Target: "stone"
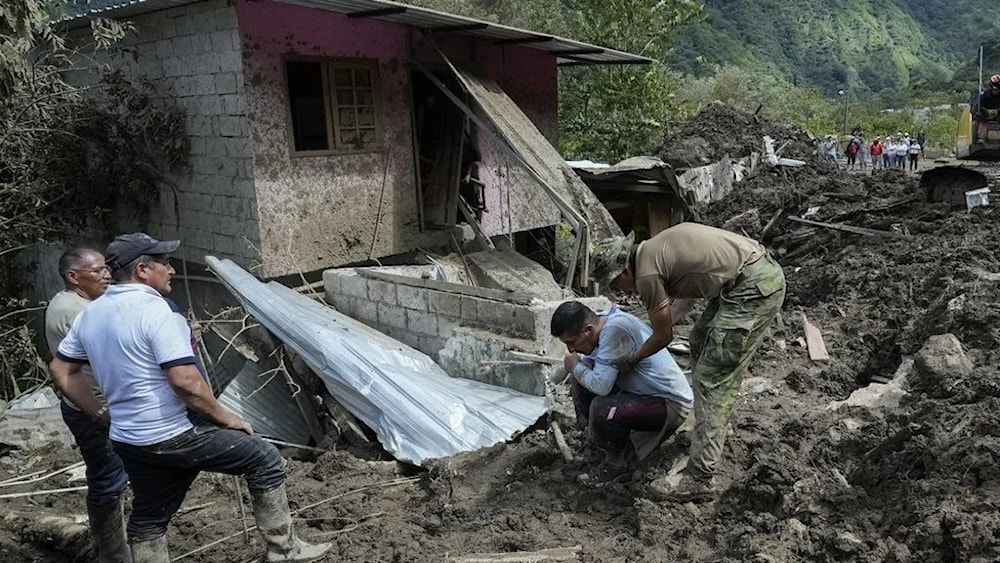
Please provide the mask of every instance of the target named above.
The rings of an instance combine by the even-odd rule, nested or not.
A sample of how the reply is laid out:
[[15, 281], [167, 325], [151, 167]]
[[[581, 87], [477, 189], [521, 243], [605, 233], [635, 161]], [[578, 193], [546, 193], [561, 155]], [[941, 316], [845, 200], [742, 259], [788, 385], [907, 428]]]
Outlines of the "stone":
[[974, 367], [971, 361], [966, 354], [959, 340], [953, 333], [930, 336], [914, 357], [914, 386], [934, 397], [946, 397], [952, 394], [955, 382], [972, 375]]

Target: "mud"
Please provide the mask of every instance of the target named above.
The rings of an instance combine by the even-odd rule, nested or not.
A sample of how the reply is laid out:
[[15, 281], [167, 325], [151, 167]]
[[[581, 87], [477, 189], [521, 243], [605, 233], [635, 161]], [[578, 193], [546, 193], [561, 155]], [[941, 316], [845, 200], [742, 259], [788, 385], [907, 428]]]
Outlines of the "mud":
[[[751, 367], [742, 399], [731, 418], [731, 431], [718, 480], [721, 494], [707, 503], [682, 505], [648, 500], [647, 481], [669, 470], [685, 453], [685, 435], [672, 439], [635, 471], [601, 485], [582, 485], [578, 475], [590, 472], [600, 457], [570, 420], [560, 420], [577, 460], [564, 462], [544, 421], [509, 444], [438, 462], [426, 470], [401, 465], [374, 452], [349, 449], [327, 453], [314, 460], [291, 460], [289, 486], [294, 509], [327, 500], [296, 515], [302, 537], [335, 543], [328, 561], [445, 561], [462, 555], [580, 546], [578, 561], [873, 562], [1000, 560], [1000, 369], [1000, 249], [999, 213], [993, 208], [962, 209], [924, 201], [915, 176], [893, 171], [857, 175], [816, 163], [802, 169], [763, 169], [740, 184], [728, 200], [698, 211], [700, 220], [762, 238], [784, 266], [790, 287], [781, 319]], [[204, 474], [195, 484], [184, 506], [197, 508], [176, 517], [169, 534], [174, 557], [227, 536], [235, 537], [183, 561], [248, 561], [262, 553], [261, 543], [252, 532], [244, 540], [231, 478]], [[891, 378], [905, 357], [917, 354], [931, 335], [954, 334], [968, 362], [926, 361], [908, 374], [908, 391], [897, 408], [827, 407], [873, 381]], [[87, 561], [42, 540], [0, 516], [0, 559], [14, 561]], [[72, 450], [12, 453], [0, 458], [0, 479], [41, 469], [55, 469], [77, 460]], [[65, 516], [84, 513], [82, 492], [3, 501], [1, 510]], [[800, 342], [802, 314], [822, 330], [832, 360], [812, 363]], [[789, 215], [896, 234], [864, 235], [794, 222]], [[46, 488], [68, 485], [54, 478]]]

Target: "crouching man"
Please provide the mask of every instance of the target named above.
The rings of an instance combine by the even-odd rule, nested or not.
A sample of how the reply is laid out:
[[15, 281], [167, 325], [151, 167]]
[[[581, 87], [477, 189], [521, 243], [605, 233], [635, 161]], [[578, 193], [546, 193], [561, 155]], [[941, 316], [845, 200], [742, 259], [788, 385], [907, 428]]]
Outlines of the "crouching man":
[[644, 358], [626, 371], [616, 368], [615, 360], [632, 354], [652, 333], [651, 329], [637, 317], [613, 308], [605, 314], [599, 315], [578, 301], [561, 303], [551, 318], [551, 333], [566, 345], [568, 352], [564, 358], [564, 366], [572, 376], [572, 393], [578, 422], [587, 426], [592, 440], [606, 455], [602, 472], [606, 474], [624, 469], [630, 461], [643, 459], [677, 430], [689, 414], [693, 401], [693, 392], [684, 374], [667, 351], [663, 350]]
[[[82, 311], [59, 346], [50, 368], [60, 390], [87, 415], [110, 427], [110, 438], [129, 475], [134, 493], [133, 509], [126, 529], [135, 563], [169, 563], [166, 529], [200, 470], [245, 476], [252, 499], [254, 517], [267, 548], [267, 561], [313, 561], [323, 556], [331, 544], [312, 545], [295, 537], [285, 489], [285, 462], [274, 446], [253, 435], [250, 424], [218, 403], [199, 371], [192, 353], [189, 325], [184, 317], [172, 311], [164, 296], [171, 291], [170, 278], [175, 273], [168, 256], [179, 247], [180, 241], [159, 241], [141, 232], [118, 236], [108, 247], [105, 258], [115, 284]], [[109, 408], [104, 410], [80, 371], [83, 363], [89, 363]], [[194, 426], [188, 416], [188, 409], [204, 416], [211, 423]]]

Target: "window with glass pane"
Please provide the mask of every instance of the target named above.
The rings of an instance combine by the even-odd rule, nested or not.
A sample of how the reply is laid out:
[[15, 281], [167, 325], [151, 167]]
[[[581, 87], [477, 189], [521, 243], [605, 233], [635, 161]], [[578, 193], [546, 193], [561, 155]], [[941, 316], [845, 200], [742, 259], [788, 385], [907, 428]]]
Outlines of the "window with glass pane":
[[338, 147], [362, 149], [374, 146], [377, 141], [375, 94], [372, 68], [355, 68], [335, 68], [330, 76], [335, 94], [333, 98], [334, 132], [335, 143]]
[[345, 60], [290, 60], [285, 62], [291, 121], [290, 125], [293, 151], [298, 153], [365, 150], [376, 147], [380, 137], [377, 101], [377, 67], [373, 61]]

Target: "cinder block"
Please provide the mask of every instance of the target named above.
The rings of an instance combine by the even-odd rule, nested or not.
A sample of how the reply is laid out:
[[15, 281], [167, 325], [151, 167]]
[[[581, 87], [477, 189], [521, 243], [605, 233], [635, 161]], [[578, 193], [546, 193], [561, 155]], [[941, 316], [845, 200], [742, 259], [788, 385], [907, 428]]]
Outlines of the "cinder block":
[[341, 293], [341, 283], [342, 277], [334, 270], [325, 270], [322, 277], [324, 284], [324, 291], [328, 302], [332, 303], [336, 296]]
[[481, 300], [470, 296], [462, 295], [460, 298], [460, 315], [463, 320], [470, 323], [477, 323], [478, 319], [478, 305]]
[[454, 332], [460, 325], [459, 321], [454, 317], [441, 315], [437, 315], [438, 319], [438, 336], [443, 339], [449, 339], [454, 333]]
[[155, 47], [156, 58], [163, 60], [173, 57], [172, 41], [168, 39], [156, 40]]
[[242, 117], [226, 116], [222, 116], [218, 118], [219, 122], [219, 135], [227, 137], [235, 137], [245, 135], [245, 122]]
[[509, 303], [496, 301], [488, 301], [484, 300], [478, 304], [477, 311], [477, 319], [479, 326], [486, 327], [492, 327], [497, 333], [515, 336], [521, 336], [516, 334], [513, 329], [514, 313], [514, 305]]
[[239, 115], [241, 116], [246, 114], [246, 105], [244, 96], [240, 94], [231, 94], [222, 97], [223, 112], [228, 115]]
[[430, 356], [436, 361], [440, 350], [444, 348], [445, 342], [440, 338], [432, 336], [420, 336], [418, 339], [418, 345], [416, 348], [422, 352]]
[[179, 36], [172, 38], [173, 54], [178, 57], [191, 55], [193, 52], [193, 42], [190, 36]]
[[193, 21], [191, 16], [186, 14], [174, 18], [175, 30], [178, 36], [186, 36], [192, 34], [194, 31]]
[[425, 336], [438, 336], [438, 320], [436, 316], [429, 313], [412, 310], [407, 310], [406, 314], [407, 318], [407, 329], [415, 333]]
[[[195, 76], [193, 83], [194, 95], [205, 96], [212, 96], [221, 109], [221, 104], [215, 96], [215, 89], [214, 74], [202, 74], [204, 75]], [[205, 113], [220, 113], [220, 110], [210, 112], [206, 111]]]
[[216, 10], [215, 19], [216, 29], [237, 29], [237, 23], [236, 12], [234, 8], [228, 6], [219, 10]]
[[358, 298], [355, 311], [353, 318], [363, 322], [368, 325], [377, 328], [378, 318], [378, 311], [375, 303], [367, 299]]
[[397, 299], [397, 285], [379, 280], [369, 279], [368, 284], [369, 289], [368, 291], [369, 299], [392, 306], [400, 305]]
[[230, 94], [236, 92], [236, 82], [235, 73], [229, 72], [224, 73], [219, 73], [214, 76], [216, 91], [219, 94]]
[[223, 30], [215, 31], [210, 34], [210, 38], [213, 52], [218, 54], [219, 53], [228, 52], [233, 50], [233, 37], [236, 33], [235, 29], [225, 29]]
[[230, 138], [223, 138], [223, 140], [227, 157], [237, 159], [249, 158], [248, 140], [243, 137], [232, 137]]
[[428, 290], [408, 286], [398, 285], [398, 303], [406, 308], [418, 311], [428, 311], [427, 295]]
[[[515, 333], [523, 335], [528, 338], [535, 338], [549, 334], [548, 328], [551, 318], [536, 319], [536, 312], [529, 307], [521, 305], [515, 305], [512, 326]], [[544, 328], [543, 334], [537, 334], [541, 328]]]
[[240, 53], [236, 51], [229, 51], [229, 52], [217, 54], [217, 60], [219, 64], [219, 72], [236, 72], [242, 70], [242, 58]]
[[355, 274], [348, 276], [344, 276], [342, 280], [342, 292], [346, 295], [367, 300], [367, 280]]
[[407, 322], [407, 311], [403, 308], [396, 305], [381, 303], [377, 303], [378, 315], [378, 321], [380, 325], [394, 327], [402, 329], [408, 329]]
[[439, 291], [427, 290], [427, 307], [428, 311], [441, 315], [446, 315], [450, 317], [459, 318], [461, 315], [461, 296], [457, 294]]
[[234, 247], [232, 237], [214, 232], [213, 237], [214, 242], [213, 245], [215, 252], [222, 255], [229, 255], [233, 254]]
[[211, 39], [210, 35], [203, 33], [198, 33], [192, 37], [193, 43], [193, 54], [211, 54], [212, 50]]
[[211, 13], [203, 9], [199, 13], [195, 15], [193, 22], [194, 32], [200, 34], [207, 34], [215, 30], [215, 20], [211, 15]]

